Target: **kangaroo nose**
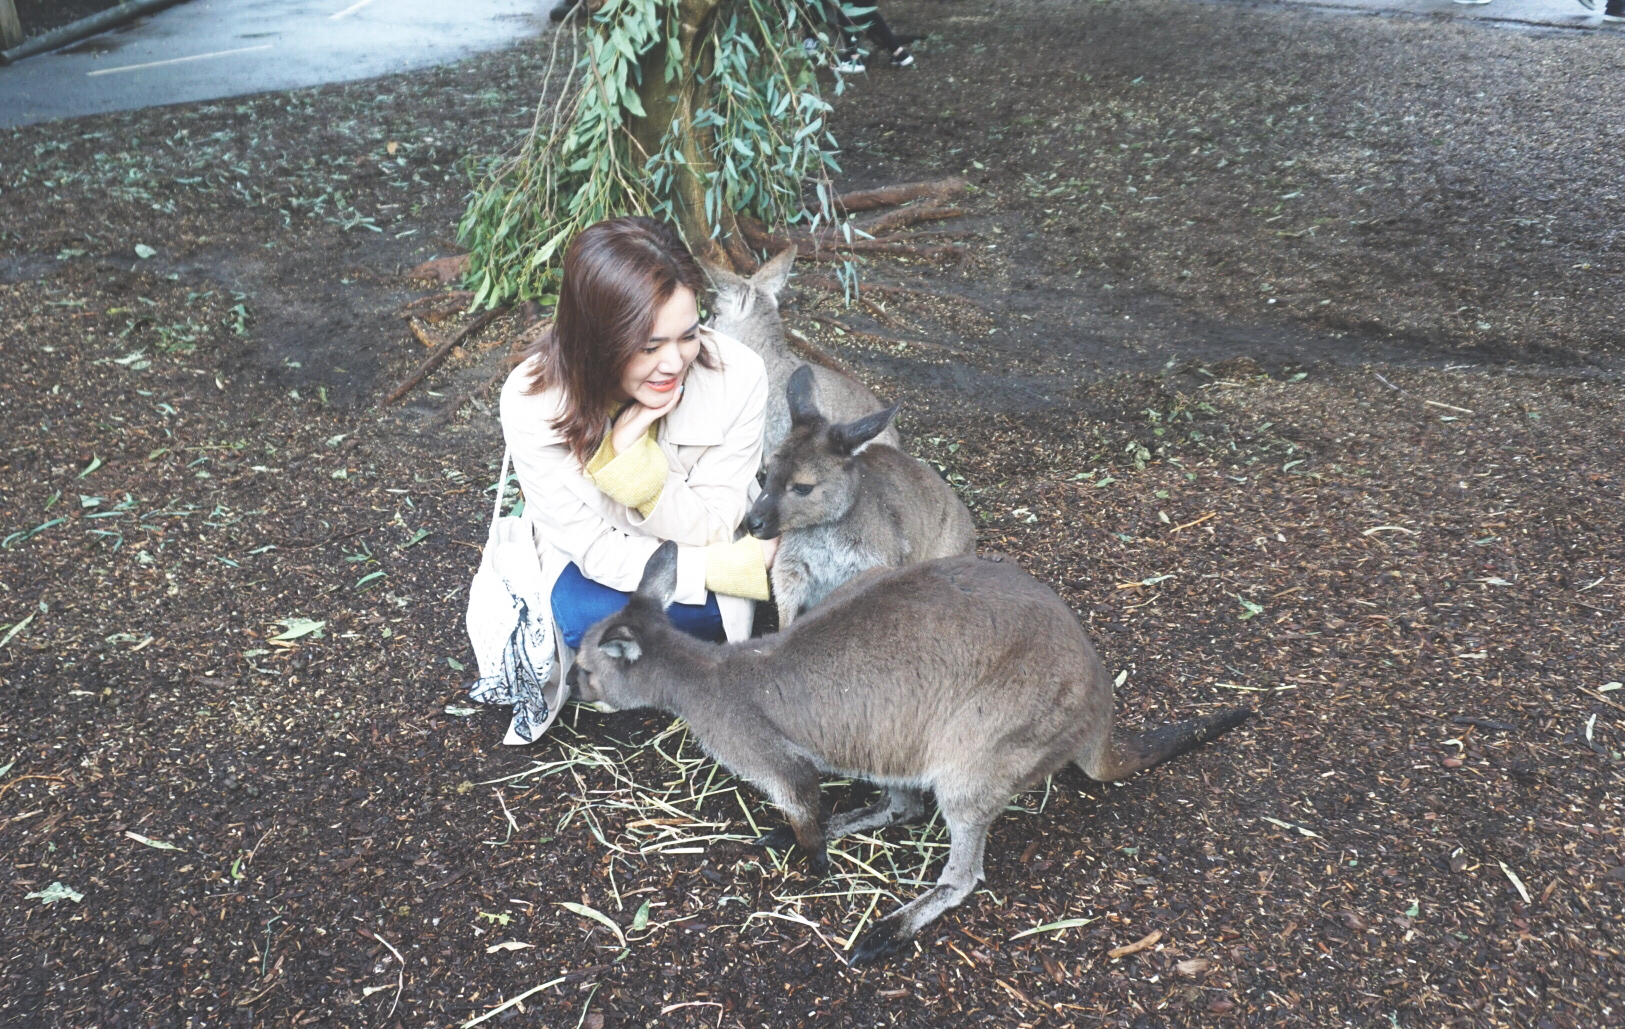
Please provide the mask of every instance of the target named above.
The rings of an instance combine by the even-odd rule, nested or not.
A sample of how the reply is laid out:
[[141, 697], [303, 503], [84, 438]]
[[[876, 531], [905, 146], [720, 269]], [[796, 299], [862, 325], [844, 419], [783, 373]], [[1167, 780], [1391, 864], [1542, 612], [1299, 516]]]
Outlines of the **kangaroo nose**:
[[565, 685], [567, 689], [574, 690], [577, 688], [579, 681], [580, 664], [572, 664], [565, 677]]

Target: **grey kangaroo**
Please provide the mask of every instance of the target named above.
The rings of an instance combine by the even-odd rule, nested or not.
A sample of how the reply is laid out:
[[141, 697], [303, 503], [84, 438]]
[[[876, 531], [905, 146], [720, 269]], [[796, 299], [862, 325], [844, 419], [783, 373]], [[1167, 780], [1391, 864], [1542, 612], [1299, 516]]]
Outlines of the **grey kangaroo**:
[[[926, 791], [933, 792], [951, 835], [950, 854], [936, 886], [875, 924], [856, 944], [853, 964], [878, 960], [901, 950], [921, 928], [964, 900], [982, 878], [987, 831], [1012, 796], [1072, 761], [1096, 781], [1116, 781], [1196, 747], [1248, 719], [1253, 711], [1236, 707], [1134, 735], [1114, 734], [1112, 684], [1083, 628], [1059, 596], [1013, 564], [965, 555], [875, 572], [854, 581], [784, 632], [734, 644], [703, 643], [673, 627], [663, 611], [676, 589], [677, 547], [668, 541], [654, 553], [628, 606], [588, 630], [572, 675], [579, 699], [606, 709], [655, 708], [684, 718], [702, 747], [722, 765], [758, 786], [789, 819], [790, 832], [820, 874], [828, 873], [827, 840], [911, 820], [924, 813]], [[821, 804], [819, 774], [863, 777], [883, 787], [883, 797], [868, 808], [827, 818]], [[781, 830], [757, 841], [770, 847], [789, 844]]]
[[[708, 264], [705, 269], [716, 287], [715, 309], [710, 322], [711, 327], [744, 343], [763, 357], [769, 379], [769, 394], [764, 431], [764, 455], [774, 452], [790, 430], [790, 416], [785, 400], [785, 385], [796, 368], [805, 363], [788, 349], [777, 298], [787, 281], [797, 252], [792, 246], [763, 265], [748, 279]], [[879, 409], [884, 405], [865, 384], [837, 369], [814, 364], [814, 392], [823, 410], [835, 421], [851, 420]], [[901, 446], [896, 429], [888, 426], [879, 440], [892, 446]]]
[[972, 516], [950, 486], [930, 467], [892, 446], [871, 442], [891, 423], [899, 404], [843, 424], [830, 424], [815, 400], [812, 368], [803, 364], [791, 375], [786, 390], [791, 423], [790, 433], [769, 460], [765, 485], [745, 518], [745, 529], [760, 539], [782, 538], [770, 575], [782, 629], [854, 576], [874, 567], [900, 566], [974, 551], [976, 532]]

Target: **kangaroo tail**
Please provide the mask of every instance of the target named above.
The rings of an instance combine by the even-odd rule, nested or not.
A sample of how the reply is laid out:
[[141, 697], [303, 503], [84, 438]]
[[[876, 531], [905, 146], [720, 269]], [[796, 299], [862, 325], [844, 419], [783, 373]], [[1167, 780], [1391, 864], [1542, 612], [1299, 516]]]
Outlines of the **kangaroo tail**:
[[1250, 707], [1240, 706], [1126, 737], [1114, 733], [1108, 748], [1095, 748], [1094, 753], [1082, 752], [1074, 759], [1086, 774], [1098, 781], [1116, 781], [1180, 755], [1212, 740], [1250, 719], [1256, 712]]

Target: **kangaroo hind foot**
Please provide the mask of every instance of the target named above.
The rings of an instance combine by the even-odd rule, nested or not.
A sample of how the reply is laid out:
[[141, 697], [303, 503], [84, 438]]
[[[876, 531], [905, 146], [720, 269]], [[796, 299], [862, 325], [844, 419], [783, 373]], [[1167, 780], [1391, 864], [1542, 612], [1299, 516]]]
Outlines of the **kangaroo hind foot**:
[[859, 939], [849, 961], [854, 966], [882, 960], [903, 950], [922, 928], [967, 898], [983, 878], [983, 857], [988, 829], [1003, 807], [1005, 794], [1001, 794], [997, 805], [982, 805], [983, 810], [968, 812], [952, 810], [948, 801], [941, 804], [951, 838], [949, 857], [937, 884], [930, 890], [877, 923]]

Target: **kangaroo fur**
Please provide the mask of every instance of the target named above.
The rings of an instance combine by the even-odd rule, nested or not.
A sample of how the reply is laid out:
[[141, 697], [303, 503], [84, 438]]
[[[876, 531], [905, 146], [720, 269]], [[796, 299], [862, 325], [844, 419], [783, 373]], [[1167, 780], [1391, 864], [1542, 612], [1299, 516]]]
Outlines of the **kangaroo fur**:
[[[927, 924], [968, 897], [982, 878], [987, 830], [1013, 796], [1071, 761], [1096, 781], [1117, 781], [1207, 742], [1251, 717], [1251, 708], [1231, 708], [1138, 735], [1114, 734], [1112, 683], [1081, 625], [1058, 595], [1011, 562], [960, 556], [868, 572], [778, 634], [732, 644], [704, 643], [673, 628], [663, 612], [676, 587], [676, 546], [668, 542], [655, 551], [628, 606], [588, 630], [572, 675], [579, 699], [606, 709], [655, 708], [685, 719], [699, 744], [722, 765], [759, 787], [786, 815], [795, 840], [821, 872], [827, 869], [826, 841], [910, 820], [924, 813], [927, 793], [933, 793], [952, 837], [949, 856], [936, 886], [876, 923], [856, 944], [852, 964], [876, 961], [899, 951]], [[867, 778], [884, 790], [880, 800], [866, 809], [826, 817], [818, 781], [823, 774]]]
[[[805, 362], [789, 350], [777, 300], [788, 280], [797, 252], [792, 246], [762, 265], [749, 279], [708, 264], [703, 265], [716, 290], [710, 326], [748, 346], [763, 358], [769, 380], [769, 394], [764, 429], [764, 456], [775, 451], [790, 430], [790, 418], [785, 391], [790, 375]], [[833, 421], [849, 421], [884, 407], [879, 398], [861, 382], [845, 372], [821, 365], [812, 365], [816, 401]], [[878, 439], [892, 446], [902, 445], [895, 428], [887, 426]]]
[[973, 517], [955, 492], [928, 464], [876, 439], [896, 415], [897, 404], [850, 422], [830, 424], [818, 406], [812, 367], [803, 364], [791, 376], [785, 388], [792, 429], [769, 459], [764, 486], [745, 518], [746, 531], [760, 539], [781, 538], [770, 576], [782, 629], [849, 579], [872, 568], [900, 566], [941, 557], [973, 553], [976, 537]]

